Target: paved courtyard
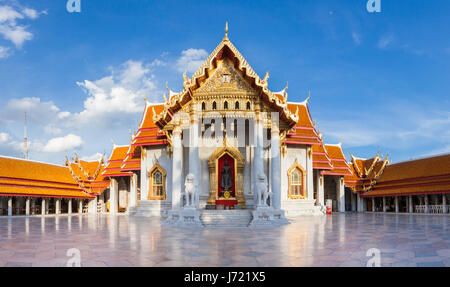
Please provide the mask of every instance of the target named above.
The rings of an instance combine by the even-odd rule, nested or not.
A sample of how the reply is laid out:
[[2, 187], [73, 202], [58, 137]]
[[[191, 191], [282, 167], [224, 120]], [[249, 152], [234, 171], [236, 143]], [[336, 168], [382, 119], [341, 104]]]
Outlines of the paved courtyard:
[[53, 217], [26, 217], [0, 218], [0, 266], [64, 266], [71, 257], [67, 257], [67, 250], [73, 248], [80, 249], [82, 266], [366, 266], [367, 262], [373, 255], [367, 257], [367, 250], [374, 248], [380, 249], [381, 266], [450, 266], [450, 216], [375, 214], [367, 214], [335, 214], [331, 216], [310, 216], [291, 219], [291, 225], [270, 229], [182, 229], [160, 225], [160, 219], [102, 215], [97, 216], [80, 215]]

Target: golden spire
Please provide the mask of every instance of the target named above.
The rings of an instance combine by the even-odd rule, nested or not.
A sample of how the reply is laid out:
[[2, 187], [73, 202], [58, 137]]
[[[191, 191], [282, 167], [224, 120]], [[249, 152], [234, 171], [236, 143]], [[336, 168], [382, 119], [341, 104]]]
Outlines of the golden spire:
[[223, 41], [228, 41], [228, 23], [226, 20], [225, 31], [225, 35], [223, 39]]

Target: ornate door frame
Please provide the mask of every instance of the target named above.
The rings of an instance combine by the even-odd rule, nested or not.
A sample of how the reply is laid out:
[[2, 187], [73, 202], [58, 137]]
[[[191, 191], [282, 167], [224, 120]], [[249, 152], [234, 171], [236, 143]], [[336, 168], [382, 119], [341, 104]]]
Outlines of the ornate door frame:
[[217, 148], [211, 155], [208, 160], [208, 165], [210, 176], [210, 192], [208, 200], [208, 205], [215, 205], [218, 198], [218, 160], [225, 154], [230, 155], [235, 161], [235, 175], [236, 175], [234, 180], [235, 184], [236, 198], [239, 205], [245, 208], [245, 201], [243, 189], [243, 174], [245, 163], [245, 158], [241, 154], [238, 149], [225, 145], [225, 146]]

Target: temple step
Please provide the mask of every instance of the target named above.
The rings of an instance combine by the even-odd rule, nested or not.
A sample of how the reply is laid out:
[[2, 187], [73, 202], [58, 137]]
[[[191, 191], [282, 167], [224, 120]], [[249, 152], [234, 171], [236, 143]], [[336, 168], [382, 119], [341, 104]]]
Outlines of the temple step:
[[247, 227], [250, 223], [252, 219], [252, 215], [250, 210], [202, 210], [200, 219], [205, 227], [215, 227], [219, 228], [228, 227]]
[[150, 217], [154, 216], [161, 217], [167, 217], [167, 211], [172, 208], [171, 207], [171, 203], [162, 201], [161, 201], [139, 200], [141, 201], [138, 201], [139, 206], [135, 207], [131, 207], [128, 211], [129, 215], [136, 216]]

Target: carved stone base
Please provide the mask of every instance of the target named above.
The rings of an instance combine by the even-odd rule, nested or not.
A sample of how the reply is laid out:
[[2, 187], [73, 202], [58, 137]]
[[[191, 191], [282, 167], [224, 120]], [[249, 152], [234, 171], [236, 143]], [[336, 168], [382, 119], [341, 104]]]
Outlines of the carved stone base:
[[180, 227], [187, 227], [192, 226], [203, 227], [203, 225], [200, 219], [201, 214], [199, 210], [194, 208], [183, 208], [185, 209], [175, 210], [169, 210], [167, 220], [163, 221], [163, 224], [168, 225]]
[[270, 207], [259, 207], [251, 212], [253, 217], [249, 227], [268, 227], [279, 226], [289, 224], [289, 221], [285, 217], [284, 210], [274, 209]]

